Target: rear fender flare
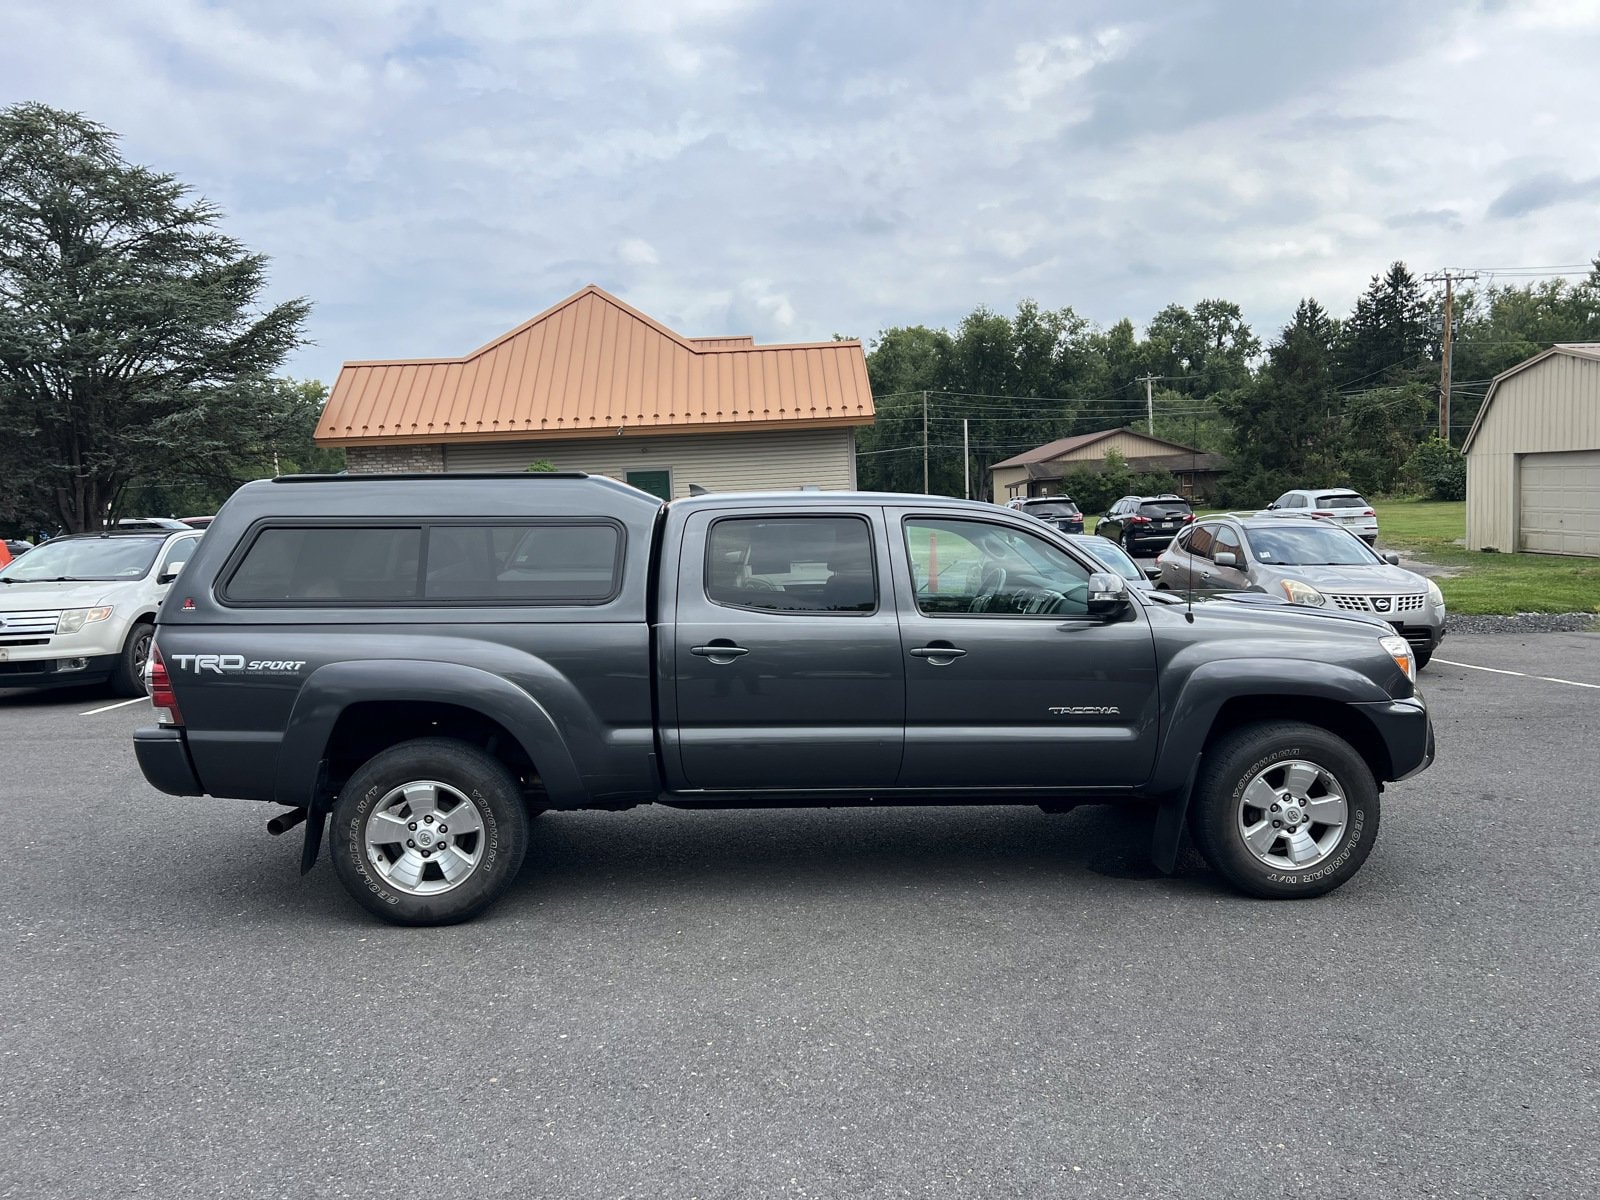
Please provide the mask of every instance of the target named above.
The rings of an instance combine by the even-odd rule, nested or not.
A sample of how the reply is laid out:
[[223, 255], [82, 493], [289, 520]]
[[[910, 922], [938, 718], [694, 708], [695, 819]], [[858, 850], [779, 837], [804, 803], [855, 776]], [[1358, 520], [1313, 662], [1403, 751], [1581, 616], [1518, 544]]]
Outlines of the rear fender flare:
[[533, 695], [503, 677], [475, 667], [441, 661], [365, 660], [329, 664], [316, 670], [306, 680], [297, 697], [283, 739], [274, 791], [278, 803], [306, 808], [315, 802], [320, 763], [339, 717], [352, 704], [379, 699], [453, 704], [495, 720], [515, 738], [536, 766], [547, 793], [560, 802], [575, 805], [582, 801], [585, 785], [555, 719]]

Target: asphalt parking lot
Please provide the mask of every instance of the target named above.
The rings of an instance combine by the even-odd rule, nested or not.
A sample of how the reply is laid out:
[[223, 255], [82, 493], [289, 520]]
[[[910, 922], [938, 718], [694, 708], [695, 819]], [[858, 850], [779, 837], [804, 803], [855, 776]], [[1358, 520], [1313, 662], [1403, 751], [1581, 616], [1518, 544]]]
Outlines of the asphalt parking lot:
[[0, 693], [0, 828], [5, 834], [0, 1117], [7, 1132], [0, 1196], [1083, 1197], [1572, 1197], [1592, 1195], [1599, 1175], [1600, 825], [1592, 811], [1600, 763], [1600, 634], [1456, 637], [1422, 676], [1437, 727], [1440, 759], [1427, 774], [1388, 790], [1378, 845], [1356, 881], [1316, 902], [1266, 903], [1237, 898], [1191, 856], [1173, 879], [1146, 870], [1147, 815], [1100, 808], [1053, 816], [1023, 808], [545, 815], [514, 893], [474, 925], [411, 931], [376, 924], [343, 895], [327, 865], [298, 876], [299, 839], [266, 836], [267, 805], [161, 796], [142, 782], [128, 740], [149, 711], [97, 692]]

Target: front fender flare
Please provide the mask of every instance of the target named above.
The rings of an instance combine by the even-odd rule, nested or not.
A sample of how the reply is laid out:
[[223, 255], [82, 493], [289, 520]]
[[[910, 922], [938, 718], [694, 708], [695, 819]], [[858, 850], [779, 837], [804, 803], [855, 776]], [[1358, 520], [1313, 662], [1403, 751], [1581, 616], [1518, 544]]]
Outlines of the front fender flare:
[[[1393, 699], [1376, 681], [1359, 671], [1339, 665], [1298, 659], [1243, 658], [1205, 662], [1190, 672], [1170, 704], [1165, 735], [1147, 793], [1161, 801], [1152, 841], [1152, 857], [1160, 871], [1173, 872], [1183, 839], [1187, 810], [1203, 750], [1223, 706], [1230, 700], [1252, 698], [1311, 698], [1352, 705], [1389, 702]], [[1367, 719], [1362, 709], [1352, 709]]]

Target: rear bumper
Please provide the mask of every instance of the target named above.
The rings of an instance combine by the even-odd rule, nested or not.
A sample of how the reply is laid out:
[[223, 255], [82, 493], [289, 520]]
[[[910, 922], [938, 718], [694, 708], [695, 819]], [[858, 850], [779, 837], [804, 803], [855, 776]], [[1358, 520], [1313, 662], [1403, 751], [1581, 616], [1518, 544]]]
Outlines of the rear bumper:
[[0, 688], [79, 686], [104, 682], [118, 666], [120, 654], [52, 657], [24, 660], [10, 659], [0, 663]]
[[1389, 767], [1387, 778], [1391, 781], [1407, 780], [1432, 764], [1435, 754], [1434, 733], [1424, 700], [1419, 695], [1408, 699], [1357, 705], [1368, 717], [1382, 738], [1388, 755]]
[[134, 735], [135, 754], [142, 773], [150, 784], [164, 793], [181, 796], [196, 796], [204, 794], [191, 761], [183, 731], [175, 728], [161, 726], [138, 729]]

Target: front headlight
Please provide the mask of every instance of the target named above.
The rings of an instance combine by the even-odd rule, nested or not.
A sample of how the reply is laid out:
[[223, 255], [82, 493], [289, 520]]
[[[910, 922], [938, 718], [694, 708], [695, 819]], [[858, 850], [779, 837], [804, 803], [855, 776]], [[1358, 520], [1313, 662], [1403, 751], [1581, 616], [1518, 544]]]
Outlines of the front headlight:
[[1433, 580], [1427, 580], [1426, 585], [1428, 598], [1441, 612], [1445, 610], [1446, 604], [1441, 590]]
[[1302, 582], [1294, 580], [1284, 580], [1281, 584], [1283, 590], [1290, 603], [1311, 606], [1322, 606], [1326, 604], [1326, 596], [1316, 588]]
[[1403, 638], [1395, 634], [1379, 638], [1380, 644], [1402, 670], [1413, 684], [1416, 679], [1415, 661], [1411, 645]]
[[110, 606], [87, 609], [66, 610], [62, 613], [57, 626], [57, 634], [69, 634], [78, 632], [85, 624], [103, 621], [110, 617], [114, 608]]

